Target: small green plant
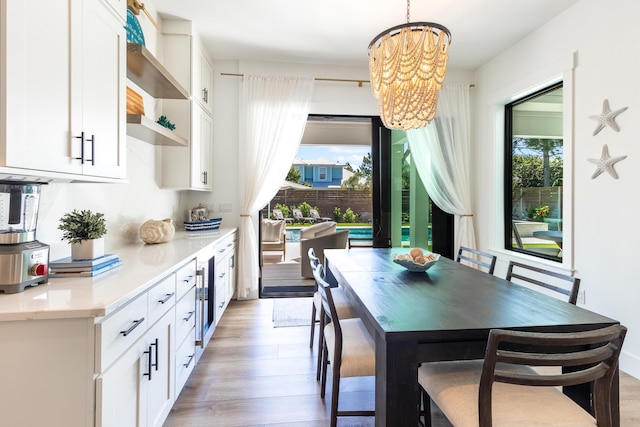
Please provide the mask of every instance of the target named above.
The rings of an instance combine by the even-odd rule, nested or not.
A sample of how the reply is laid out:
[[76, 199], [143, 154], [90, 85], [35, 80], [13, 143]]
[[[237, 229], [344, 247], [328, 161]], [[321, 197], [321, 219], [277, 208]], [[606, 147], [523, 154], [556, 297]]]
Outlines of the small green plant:
[[527, 209], [528, 213], [528, 217], [534, 221], [543, 222], [545, 218], [547, 218], [549, 214], [549, 206], [544, 205], [546, 206], [540, 206], [535, 208], [531, 206]]
[[334, 207], [332, 214], [332, 217], [335, 222], [341, 222], [342, 218], [342, 214], [341, 209], [340, 207]]
[[301, 212], [303, 216], [304, 217], [310, 217], [310, 211], [312, 207], [311, 207], [309, 203], [305, 201], [298, 205], [298, 210], [299, 208]]
[[164, 127], [168, 128], [170, 130], [175, 130], [175, 124], [171, 123], [167, 118], [167, 117], [163, 115], [161, 116], [160, 116], [156, 122], [157, 123]]
[[345, 213], [343, 215], [343, 221], [347, 223], [354, 223], [356, 218], [356, 216], [352, 209], [351, 208], [347, 208], [345, 211]]
[[65, 214], [60, 220], [58, 229], [64, 231], [61, 240], [66, 240], [72, 244], [79, 243], [83, 240], [97, 239], [103, 237], [107, 232], [106, 225], [106, 221], [103, 213], [94, 213], [90, 210], [84, 210], [78, 211], [74, 209], [73, 211]]

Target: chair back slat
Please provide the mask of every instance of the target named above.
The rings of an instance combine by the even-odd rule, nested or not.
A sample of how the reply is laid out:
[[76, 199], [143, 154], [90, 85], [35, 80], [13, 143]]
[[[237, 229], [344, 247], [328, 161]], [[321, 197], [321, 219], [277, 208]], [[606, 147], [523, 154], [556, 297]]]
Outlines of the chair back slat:
[[460, 246], [456, 260], [456, 262], [460, 262], [465, 261], [480, 267], [486, 268], [488, 274], [493, 274], [497, 260], [496, 256], [476, 249]]
[[[580, 283], [580, 279], [575, 277], [529, 265], [513, 261], [510, 261], [506, 277], [506, 280], [516, 283], [514, 279], [529, 283], [568, 296], [568, 302], [575, 305], [577, 301]], [[538, 278], [552, 278], [556, 279], [554, 283], [539, 280]], [[558, 284], [566, 281], [568, 288], [564, 288]]]

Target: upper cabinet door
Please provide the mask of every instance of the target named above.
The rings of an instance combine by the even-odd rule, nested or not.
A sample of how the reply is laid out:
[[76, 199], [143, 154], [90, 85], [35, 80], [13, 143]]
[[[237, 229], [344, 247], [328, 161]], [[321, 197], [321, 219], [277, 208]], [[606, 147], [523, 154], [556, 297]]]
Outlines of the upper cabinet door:
[[70, 77], [72, 20], [72, 14], [79, 2], [75, 3], [63, 0], [17, 1], [4, 1], [0, 1], [0, 24], [3, 28], [1, 34], [0, 62], [6, 71], [0, 80], [2, 96], [0, 106], [0, 166], [74, 173], [81, 173], [81, 164], [72, 158], [80, 155], [80, 144], [73, 141], [69, 132], [71, 109], [71, 81]]
[[194, 98], [197, 98], [202, 106], [211, 114], [213, 114], [212, 101], [212, 95], [213, 72], [212, 67], [203, 51], [200, 48], [197, 53], [196, 62], [194, 66], [198, 71], [199, 79], [199, 92], [193, 94]]
[[122, 19], [100, 0], [38, 0], [19, 2], [2, 0], [0, 17], [2, 53], [1, 63], [6, 64], [6, 71], [0, 80], [3, 95], [0, 113], [0, 167], [24, 169], [26, 174], [46, 177], [48, 173], [59, 174], [83, 175], [82, 179], [86, 181], [125, 177], [125, 89], [125, 32]]
[[74, 122], [74, 132], [83, 131], [85, 136], [85, 157], [83, 174], [105, 177], [126, 178], [126, 32], [121, 22], [108, 13], [99, 0], [85, 1], [83, 42], [82, 51], [82, 120], [80, 124]]

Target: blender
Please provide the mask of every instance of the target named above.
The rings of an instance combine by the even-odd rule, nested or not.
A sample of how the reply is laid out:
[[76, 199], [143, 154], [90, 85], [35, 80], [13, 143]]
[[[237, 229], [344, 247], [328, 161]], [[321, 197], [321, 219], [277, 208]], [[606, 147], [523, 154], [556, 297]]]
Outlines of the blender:
[[33, 286], [48, 282], [49, 246], [39, 242], [35, 239], [41, 183], [27, 182], [0, 181], [0, 293], [15, 293], [24, 291], [26, 287]]

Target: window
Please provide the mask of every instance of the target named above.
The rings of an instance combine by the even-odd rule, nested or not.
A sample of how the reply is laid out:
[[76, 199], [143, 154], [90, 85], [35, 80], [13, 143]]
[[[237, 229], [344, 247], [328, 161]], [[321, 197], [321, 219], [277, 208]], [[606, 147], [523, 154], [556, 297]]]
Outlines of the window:
[[327, 179], [327, 168], [325, 167], [319, 167], [318, 170], [318, 179], [321, 181], [326, 181]]
[[505, 248], [562, 263], [563, 189], [564, 144], [563, 139], [563, 93], [562, 82], [505, 105]]

